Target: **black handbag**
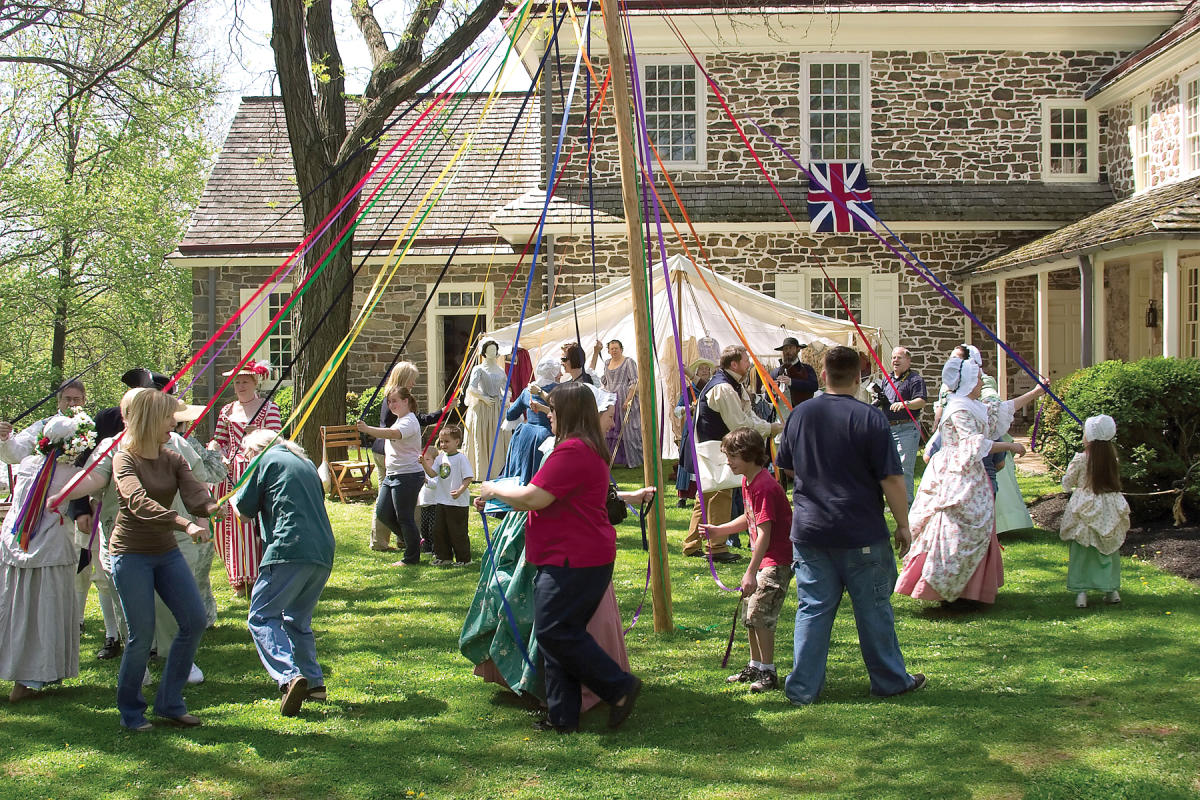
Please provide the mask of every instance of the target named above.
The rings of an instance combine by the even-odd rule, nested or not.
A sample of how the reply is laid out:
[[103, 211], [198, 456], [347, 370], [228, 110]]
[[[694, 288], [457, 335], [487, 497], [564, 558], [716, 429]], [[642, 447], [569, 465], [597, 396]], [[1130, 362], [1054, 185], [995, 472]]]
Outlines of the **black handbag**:
[[615, 485], [611, 483], [608, 486], [608, 491], [606, 499], [606, 509], [609, 522], [614, 525], [618, 524], [624, 521], [627, 517], [628, 512], [626, 504], [618, 497]]

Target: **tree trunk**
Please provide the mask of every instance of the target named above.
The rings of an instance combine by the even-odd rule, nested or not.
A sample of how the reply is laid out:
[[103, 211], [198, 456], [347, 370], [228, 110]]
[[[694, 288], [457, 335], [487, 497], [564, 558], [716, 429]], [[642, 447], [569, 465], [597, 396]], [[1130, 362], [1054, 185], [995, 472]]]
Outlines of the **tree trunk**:
[[[295, 323], [295, 343], [299, 347], [315, 329], [312, 340], [296, 360], [293, 397], [297, 400], [322, 378], [323, 369], [350, 328], [353, 297], [352, 285], [339, 297], [339, 292], [353, 274], [352, 236], [334, 253], [324, 271], [313, 280], [291, 315]], [[309, 454], [320, 453], [320, 426], [344, 424], [346, 417], [346, 369], [344, 364], [334, 372], [329, 384], [313, 408], [309, 421], [300, 432], [300, 443]], [[316, 230], [322, 220], [338, 203], [360, 176], [343, 173], [307, 198], [304, 204], [305, 230]], [[357, 214], [357, 200], [350, 202], [326, 232], [305, 255], [304, 276], [309, 275], [320, 266], [322, 255], [335, 240], [337, 232]], [[320, 323], [328, 308], [329, 317]]]
[[57, 269], [56, 294], [51, 353], [50, 390], [56, 390], [65, 378], [65, 346], [66, 342], [70, 295], [72, 290], [71, 251], [70, 239], [64, 235], [64, 239], [61, 244], [60, 263]]

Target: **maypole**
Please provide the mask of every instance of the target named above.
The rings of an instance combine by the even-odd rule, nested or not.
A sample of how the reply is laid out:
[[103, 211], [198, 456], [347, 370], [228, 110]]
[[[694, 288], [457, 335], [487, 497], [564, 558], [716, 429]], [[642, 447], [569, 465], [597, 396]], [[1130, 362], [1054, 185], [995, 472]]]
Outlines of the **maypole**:
[[[604, 23], [612, 74], [622, 193], [631, 281], [630, 285], [634, 312], [637, 360], [642, 366], [642, 379], [638, 383], [643, 443], [658, 443], [653, 382], [649, 377], [654, 369], [646, 301], [646, 269], [639, 228], [638, 199], [632, 133], [631, 101], [617, 0], [600, 0]], [[674, 629], [665, 534], [661, 524], [665, 517], [661, 461], [661, 445], [646, 449], [647, 456], [653, 448], [653, 460], [645, 458], [643, 464], [645, 485], [655, 485], [657, 489], [652, 513], [648, 510], [647, 532], [650, 545], [649, 559], [655, 632], [666, 632]]]

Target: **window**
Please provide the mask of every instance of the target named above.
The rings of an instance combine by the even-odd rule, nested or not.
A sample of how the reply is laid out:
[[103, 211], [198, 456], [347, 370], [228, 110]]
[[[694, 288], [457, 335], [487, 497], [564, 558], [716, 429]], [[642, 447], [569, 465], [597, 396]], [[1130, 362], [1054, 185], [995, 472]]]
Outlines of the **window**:
[[857, 319], [861, 319], [863, 307], [863, 279], [858, 277], [836, 277], [832, 278], [837, 290], [835, 294], [826, 278], [822, 277], [809, 277], [809, 295], [810, 301], [809, 310], [833, 318], [845, 320], [849, 319], [845, 308], [839, 300], [837, 294], [840, 293], [842, 299]]
[[1047, 100], [1043, 107], [1043, 128], [1042, 145], [1043, 181], [1096, 180], [1098, 173], [1096, 159], [1098, 148], [1098, 127], [1094, 113], [1087, 108], [1068, 101]]
[[1187, 358], [1200, 358], [1200, 262], [1194, 260], [1189, 263], [1181, 263], [1181, 310], [1182, 322], [1180, 356]]
[[804, 59], [802, 73], [802, 124], [804, 137], [808, 143], [808, 161], [869, 162], [869, 82], [870, 66], [869, 55], [858, 56], [817, 56]]
[[1134, 107], [1134, 122], [1132, 132], [1132, 147], [1134, 159], [1134, 180], [1135, 190], [1142, 190], [1150, 187], [1150, 120], [1149, 103], [1143, 102]]
[[[879, 328], [883, 332], [886, 350], [899, 342], [899, 312], [900, 304], [898, 273], [871, 273], [869, 267], [839, 268], [830, 275], [843, 298], [860, 323]], [[844, 320], [849, 317], [819, 269], [801, 269], [794, 272], [780, 273], [775, 276], [775, 296], [779, 299], [818, 314]]]
[[642, 88], [645, 105], [645, 117], [648, 135], [663, 162], [669, 165], [700, 167], [705, 166], [704, 135], [705, 94], [697, 66], [691, 62], [655, 59], [642, 65]]
[[1183, 116], [1181, 128], [1183, 140], [1182, 144], [1181, 165], [1184, 175], [1200, 173], [1200, 71], [1194, 71], [1182, 77], [1180, 87], [1180, 104]]
[[[248, 318], [242, 327], [240, 339], [243, 353], [247, 352], [291, 297], [293, 291], [291, 285], [279, 284], [266, 296], [265, 303], [261, 294], [246, 311]], [[284, 368], [291, 362], [294, 351], [294, 321], [298, 312], [297, 304], [293, 304], [288, 314], [281, 318], [277, 326], [263, 342], [255, 353], [255, 360], [265, 360], [271, 365], [273, 378], [278, 378]], [[240, 300], [243, 305], [254, 295], [254, 289], [241, 289]], [[291, 381], [285, 381], [283, 385], [289, 385]]]

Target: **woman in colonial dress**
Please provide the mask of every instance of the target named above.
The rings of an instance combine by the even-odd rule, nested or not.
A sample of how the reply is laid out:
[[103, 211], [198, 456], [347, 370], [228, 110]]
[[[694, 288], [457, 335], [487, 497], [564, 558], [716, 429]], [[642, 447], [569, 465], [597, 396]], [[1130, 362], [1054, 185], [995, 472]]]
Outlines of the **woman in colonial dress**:
[[994, 494], [981, 459], [994, 452], [1024, 453], [1023, 445], [997, 440], [1006, 432], [1016, 411], [1042, 394], [1040, 387], [1012, 401], [985, 403], [979, 399], [983, 388], [982, 371], [972, 360], [952, 357], [942, 370], [942, 381], [951, 392], [938, 429], [942, 446], [930, 460], [909, 513], [913, 542], [896, 586], [896, 592], [917, 598], [950, 604], [962, 600], [977, 603], [994, 603], [998, 589], [1003, 583], [1003, 569], [1000, 546], [995, 532]]
[[[237, 399], [220, 410], [209, 449], [219, 449], [228, 467], [229, 477], [214, 492], [220, 498], [230, 493], [251, 461], [241, 452], [241, 442], [245, 435], [257, 429], [280, 431], [282, 424], [278, 406], [258, 394], [259, 383], [270, 375], [267, 363], [250, 361], [234, 376], [233, 385]], [[247, 597], [258, 575], [258, 568], [264, 546], [255, 522], [242, 520], [230, 512], [217, 526], [214, 541], [217, 552], [224, 563], [229, 582], [239, 596]], [[230, 370], [225, 376], [234, 375]]]
[[[631, 468], [641, 467], [643, 459], [643, 448], [640, 417], [640, 407], [637, 395], [638, 379], [638, 367], [633, 359], [624, 356], [622, 343], [614, 338], [607, 345], [610, 358], [604, 366], [601, 382], [602, 388], [616, 395], [617, 399], [614, 414], [614, 425], [606, 436], [606, 443], [614, 456], [614, 463]], [[597, 341], [594, 346], [591, 366], [594, 370], [601, 350], [601, 344]]]
[[[485, 556], [479, 582], [460, 636], [460, 651], [476, 665], [474, 673], [482, 678], [544, 702], [546, 695], [542, 676], [532, 665], [538, 664], [538, 644], [534, 623], [534, 581], [538, 567], [525, 560], [525, 536], [529, 511], [509, 510], [495, 528], [493, 517], [487, 520], [491, 538], [491, 548]], [[587, 626], [587, 631], [607, 654], [624, 670], [629, 671], [621, 618], [612, 582]], [[539, 469], [542, 459], [554, 448], [554, 437], [547, 438], [539, 445], [536, 438], [515, 437], [513, 443], [538, 450], [535, 457], [510, 452], [508, 462], [522, 464], [522, 469], [514, 476], [525, 486]], [[596, 390], [602, 431], [611, 426], [615, 396]], [[580, 710], [585, 712], [602, 700], [584, 686]], [[515, 634], [504, 609], [506, 601], [518, 627]]]
[[[493, 339], [485, 339], [481, 347], [480, 363], [472, 368], [465, 391], [467, 409], [464, 419], [465, 437], [463, 449], [477, 476], [483, 481], [499, 474], [503, 468], [510, 432], [502, 428], [497, 432], [504, 409], [504, 393], [506, 378], [498, 345]], [[494, 439], [496, 456], [492, 457]]]
[[[45, 507], [47, 499], [55, 497], [78, 471], [67, 459], [50, 466], [45, 461], [56, 456], [35, 451], [21, 460], [15, 471], [13, 502], [0, 529], [0, 679], [14, 681], [9, 701], [15, 703], [32, 696], [50, 684], [78, 675], [80, 618], [74, 584], [79, 552], [75, 545], [71, 520]], [[74, 437], [78, 419], [59, 415], [45, 421], [40, 440], [58, 444]], [[39, 476], [48, 477], [43, 468], [54, 467], [48, 490], [38, 493]], [[21, 541], [23, 528], [32, 533], [23, 547]]]

